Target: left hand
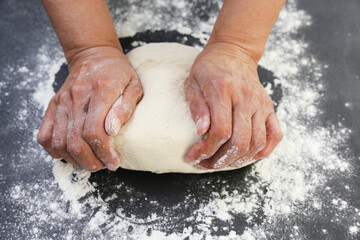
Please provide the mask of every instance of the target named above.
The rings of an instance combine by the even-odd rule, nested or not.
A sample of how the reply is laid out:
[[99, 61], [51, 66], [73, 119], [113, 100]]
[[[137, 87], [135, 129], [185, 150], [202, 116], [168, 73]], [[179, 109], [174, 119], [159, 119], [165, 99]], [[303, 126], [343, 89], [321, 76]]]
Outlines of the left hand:
[[275, 113], [272, 101], [261, 84], [257, 72], [257, 61], [249, 54], [238, 46], [229, 43], [213, 42], [205, 47], [196, 59], [192, 67], [186, 86], [186, 92], [193, 120], [195, 121], [198, 133], [203, 136], [201, 140], [191, 148], [187, 155], [187, 159], [189, 163], [201, 169], [220, 169], [228, 166], [239, 167], [248, 163], [268, 156], [282, 139], [282, 134], [278, 120]]
[[89, 171], [97, 171], [105, 167], [114, 172], [120, 165], [120, 159], [114, 148], [111, 136], [115, 136], [118, 132], [121, 125], [125, 124], [130, 117], [143, 93], [140, 81], [133, 67], [120, 48], [109, 46], [97, 46], [78, 52], [69, 62], [69, 75], [60, 89], [50, 102], [41, 125], [37, 138], [39, 142], [53, 158], [62, 158], [76, 167], [80, 167]]

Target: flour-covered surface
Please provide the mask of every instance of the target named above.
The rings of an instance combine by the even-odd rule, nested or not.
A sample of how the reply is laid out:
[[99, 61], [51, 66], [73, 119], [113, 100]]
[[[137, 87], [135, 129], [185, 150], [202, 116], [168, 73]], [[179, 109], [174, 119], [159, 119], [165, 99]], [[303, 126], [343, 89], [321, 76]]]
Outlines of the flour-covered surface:
[[[120, 170], [114, 173], [105, 170], [94, 174], [75, 169], [71, 166], [50, 158], [35, 141], [35, 136], [48, 102], [58, 88], [65, 76], [64, 60], [61, 49], [41, 7], [37, 1], [24, 1], [13, 5], [11, 0], [3, 3], [0, 30], [7, 33], [8, 39], [0, 38], [0, 46], [7, 54], [1, 54], [0, 107], [1, 111], [0, 188], [0, 239], [87, 239], [91, 238], [126, 239], [257, 239], [360, 239], [360, 210], [359, 124], [359, 100], [356, 93], [359, 89], [359, 71], [350, 69], [342, 62], [338, 62], [339, 55], [324, 58], [321, 49], [334, 47], [330, 39], [319, 46], [313, 43], [308, 35], [318, 36], [311, 28], [319, 29], [318, 22], [306, 11], [300, 9], [296, 1], [290, 0], [282, 11], [268, 42], [266, 52], [260, 62], [259, 73], [266, 88], [276, 103], [277, 113], [285, 136], [282, 142], [271, 156], [251, 166], [235, 171], [201, 175], [172, 174], [158, 175], [148, 173]], [[114, 18], [116, 29], [124, 44], [133, 47], [161, 38], [169, 39], [200, 47], [205, 44], [221, 4], [220, 1], [132, 1], [110, 1], [111, 12]], [[349, 85], [350, 93], [337, 96], [331, 86], [339, 82]], [[358, 55], [347, 52], [347, 61], [359, 60], [360, 48], [354, 48]], [[360, 38], [360, 32], [353, 31], [348, 37], [348, 44]], [[336, 70], [344, 78], [336, 78], [328, 73]], [[309, 4], [312, 8], [321, 9], [318, 5]], [[353, 9], [360, 8], [355, 0]], [[33, 19], [30, 23], [23, 19]]]

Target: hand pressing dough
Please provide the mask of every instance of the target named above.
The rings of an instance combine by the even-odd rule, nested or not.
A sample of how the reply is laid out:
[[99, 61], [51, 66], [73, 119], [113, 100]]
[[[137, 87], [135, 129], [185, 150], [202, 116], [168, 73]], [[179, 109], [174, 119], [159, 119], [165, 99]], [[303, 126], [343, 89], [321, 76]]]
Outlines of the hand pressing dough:
[[[121, 160], [120, 167], [133, 170], [149, 171], [159, 173], [172, 172], [197, 173], [211, 172], [215, 170], [199, 170], [192, 166], [186, 162], [186, 155], [189, 149], [202, 138], [196, 132], [196, 127], [191, 115], [185, 93], [185, 82], [189, 74], [190, 69], [196, 57], [200, 51], [195, 48], [175, 43], [151, 43], [133, 50], [126, 55], [134, 67], [142, 83], [144, 94], [143, 98], [137, 106], [132, 116], [129, 120], [121, 129], [118, 135], [114, 139], [115, 147], [119, 154]], [[229, 170], [234, 168], [221, 169], [224, 170]]]

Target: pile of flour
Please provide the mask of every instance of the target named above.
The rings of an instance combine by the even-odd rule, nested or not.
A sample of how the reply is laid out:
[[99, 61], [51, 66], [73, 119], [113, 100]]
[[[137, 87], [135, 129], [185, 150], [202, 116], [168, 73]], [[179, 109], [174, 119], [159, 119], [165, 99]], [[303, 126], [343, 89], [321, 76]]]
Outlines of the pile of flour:
[[[27, 207], [30, 201], [32, 207], [24, 209], [22, 222], [30, 229], [29, 235], [35, 238], [45, 236], [48, 227], [59, 229], [61, 236], [69, 239], [80, 234], [89, 237], [114, 237], [126, 234], [137, 239], [181, 239], [188, 237], [192, 239], [211, 239], [215, 232], [219, 239], [262, 239], [286, 232], [289, 238], [298, 238], [306, 234], [300, 223], [302, 218], [320, 219], [323, 211], [330, 212], [335, 226], [345, 227], [351, 237], [358, 237], [360, 225], [360, 211], [352, 206], [332, 189], [331, 184], [352, 174], [352, 166], [357, 159], [352, 158], [346, 142], [351, 131], [341, 124], [324, 126], [321, 122], [323, 90], [326, 86], [326, 81], [321, 76], [327, 64], [317, 61], [308, 51], [308, 43], [293, 36], [311, 25], [311, 18], [303, 11], [297, 9], [296, 0], [289, 0], [283, 10], [269, 38], [265, 53], [259, 64], [273, 72], [278, 77], [274, 84], [281, 84], [283, 96], [277, 108], [277, 113], [284, 135], [283, 140], [269, 158], [255, 163], [245, 177], [246, 188], [235, 190], [227, 187], [233, 183], [224, 180], [222, 190], [214, 191], [207, 200], [199, 203], [191, 216], [180, 220], [185, 227], [180, 231], [171, 231], [171, 225], [165, 227], [163, 222], [173, 222], [173, 216], [165, 213], [160, 215], [157, 211], [149, 212], [147, 219], [139, 219], [134, 215], [124, 214], [124, 210], [120, 208], [114, 211], [107, 202], [119, 198], [116, 195], [103, 199], [96, 192], [97, 185], [89, 182], [90, 173], [74, 168], [59, 161], [53, 162], [43, 151], [40, 157], [48, 159], [43, 168], [53, 163], [53, 175], [40, 182], [34, 183], [18, 183], [10, 186], [9, 191], [13, 204]], [[209, 12], [191, 1], [173, 1], [159, 0], [150, 2], [137, 0], [110, 2], [110, 7], [118, 34], [122, 37], [127, 36], [150, 29], [176, 30], [184, 34], [190, 34], [199, 39], [202, 44], [206, 43], [221, 5], [220, 1], [203, 2], [212, 6], [213, 11]], [[40, 111], [44, 111], [53, 93], [54, 75], [65, 61], [59, 46], [54, 47], [49, 44], [42, 46], [36, 59], [37, 65], [35, 69], [28, 69], [26, 65], [9, 68], [9, 74], [21, 74], [26, 76], [30, 82], [37, 82], [33, 96], [34, 103]], [[31, 158], [31, 153], [25, 152], [22, 157], [28, 161], [20, 164], [30, 169], [37, 165], [38, 160]], [[128, 193], [138, 196], [134, 187], [119, 183], [117, 187]], [[241, 232], [231, 227], [237, 224], [240, 215], [244, 227]], [[26, 118], [26, 105], [18, 113], [18, 120]], [[325, 227], [318, 230], [326, 237], [330, 230]], [[211, 188], [211, 183], [204, 182], [204, 188]], [[192, 199], [192, 193], [187, 193], [185, 199]], [[253, 221], [259, 217], [263, 218], [261, 222]], [[159, 206], [159, 202], [153, 201], [154, 206]], [[344, 186], [345, 190], [351, 192], [349, 187]], [[35, 136], [31, 144], [35, 146]], [[219, 227], [224, 231], [219, 234]]]

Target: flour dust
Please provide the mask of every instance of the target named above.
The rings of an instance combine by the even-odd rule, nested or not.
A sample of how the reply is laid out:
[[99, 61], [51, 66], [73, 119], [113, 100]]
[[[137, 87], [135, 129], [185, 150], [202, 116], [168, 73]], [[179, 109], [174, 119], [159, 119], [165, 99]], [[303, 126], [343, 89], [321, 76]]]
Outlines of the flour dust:
[[[332, 188], [332, 183], [340, 179], [345, 179], [352, 174], [352, 167], [357, 159], [352, 158], [346, 143], [351, 131], [341, 124], [326, 126], [321, 123], [323, 92], [326, 82], [321, 75], [327, 65], [318, 61], [308, 52], [308, 43], [301, 39], [295, 37], [295, 34], [311, 26], [312, 20], [306, 12], [298, 9], [295, 0], [289, 0], [281, 13], [268, 41], [265, 54], [260, 61], [260, 65], [273, 72], [277, 78], [274, 85], [281, 85], [283, 96], [277, 107], [277, 113], [284, 135], [284, 139], [270, 157], [254, 164], [241, 174], [241, 178], [236, 177], [234, 172], [229, 174], [229, 178], [213, 179], [204, 177], [197, 183], [199, 191], [206, 193], [205, 198], [194, 197], [194, 192], [184, 190], [183, 201], [171, 206], [166, 205], [163, 200], [148, 196], [135, 186], [124, 182], [113, 183], [118, 191], [104, 197], [100, 192], [100, 181], [89, 181], [93, 176], [88, 172], [76, 169], [60, 161], [51, 159], [35, 144], [36, 129], [29, 145], [33, 150], [21, 150], [19, 165], [13, 168], [25, 167], [29, 170], [39, 167], [39, 159], [45, 159], [40, 166], [45, 172], [53, 164], [53, 172], [40, 177], [41, 181], [29, 182], [19, 182], [10, 186], [8, 193], [11, 197], [11, 202], [23, 211], [19, 218], [31, 238], [44, 238], [49, 227], [56, 230], [56, 236], [66, 239], [71, 239], [79, 236], [96, 238], [128, 236], [129, 239], [207, 239], [266, 239], [278, 234], [286, 234], [289, 238], [306, 239], [306, 232], [301, 223], [302, 217], [320, 221], [323, 211], [330, 213], [333, 220], [331, 224], [347, 231], [350, 237], [359, 237], [360, 213], [358, 209], [350, 204]], [[200, 40], [199, 48], [206, 43], [221, 5], [221, 1], [179, 1], [159, 0], [150, 2], [138, 0], [114, 1], [109, 4], [118, 35], [124, 37], [148, 30], [176, 30], [184, 34], [188, 34]], [[24, 103], [18, 112], [17, 118], [20, 122], [27, 118], [29, 105], [41, 114], [54, 94], [52, 86], [56, 73], [65, 60], [59, 46], [55, 47], [49, 44], [42, 47], [35, 59], [37, 68], [29, 69], [26, 65], [8, 68], [8, 76], [20, 74], [26, 76], [33, 92], [32, 103]], [[147, 212], [140, 217], [136, 210], [143, 201], [148, 205]], [[112, 203], [124, 201], [126, 197], [126, 204], [133, 207], [133, 213], [117, 204], [115, 210]], [[325, 226], [321, 229], [314, 229], [326, 238], [332, 231]], [[235, 188], [232, 179], [242, 179], [242, 188]], [[181, 215], [183, 208], [191, 207], [191, 214]], [[5, 85], [0, 82], [0, 90], [4, 94]], [[270, 95], [273, 86], [265, 86]], [[141, 46], [144, 42], [134, 42], [134, 46]], [[352, 192], [351, 188], [344, 186], [345, 191]], [[18, 88], [27, 87], [26, 82]], [[35, 130], [40, 120], [33, 125]], [[19, 124], [18, 128], [28, 126]], [[37, 159], [31, 157], [36, 153]], [[221, 185], [220, 189], [213, 188]]]

